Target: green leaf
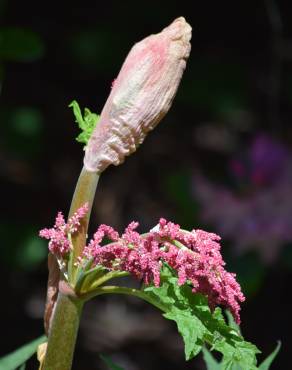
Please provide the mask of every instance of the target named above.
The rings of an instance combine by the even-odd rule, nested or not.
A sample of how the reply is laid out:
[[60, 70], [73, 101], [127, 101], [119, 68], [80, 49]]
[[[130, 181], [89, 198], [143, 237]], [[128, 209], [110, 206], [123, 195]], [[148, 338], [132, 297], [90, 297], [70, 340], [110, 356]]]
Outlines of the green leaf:
[[0, 369], [10, 370], [14, 370], [21, 366], [36, 352], [39, 345], [43, 343], [47, 340], [46, 336], [42, 336], [38, 338], [27, 344], [23, 346], [11, 353], [5, 356], [0, 359]]
[[202, 349], [203, 355], [204, 360], [207, 367], [207, 370], [221, 370], [221, 366], [220, 362], [217, 361], [210, 352], [207, 348], [203, 347]]
[[201, 351], [202, 347], [203, 340], [205, 332], [205, 328], [201, 321], [197, 317], [192, 315], [188, 310], [181, 310], [174, 307], [172, 311], [165, 314], [164, 315], [165, 318], [175, 321], [177, 324], [178, 330], [184, 339], [185, 345], [185, 351], [186, 361], [194, 357]]
[[121, 367], [117, 365], [107, 356], [100, 354], [100, 358], [104, 361], [109, 368], [111, 370], [126, 370]]
[[186, 284], [182, 286], [178, 286], [177, 278], [173, 275], [173, 271], [169, 268], [165, 267], [162, 273], [161, 279], [162, 283], [160, 287], [149, 286], [144, 288], [144, 292], [150, 296], [150, 300], [158, 300], [160, 305], [165, 307], [164, 317], [176, 322], [179, 332], [182, 336], [185, 344], [185, 356], [187, 360], [191, 359], [201, 351], [204, 344], [210, 345], [212, 350], [218, 351], [223, 354], [222, 370], [230, 370], [236, 365], [238, 369], [247, 370], [245, 369], [253, 370], [257, 369], [256, 364], [256, 354], [260, 352], [253, 344], [245, 341], [238, 331], [230, 327], [226, 324], [220, 308], [216, 308], [213, 313], [209, 309], [207, 298], [200, 294], [193, 294], [191, 287]]
[[222, 370], [230, 370], [228, 369], [237, 370], [244, 370], [248, 369], [253, 370], [257, 369], [257, 363], [256, 359], [255, 354], [261, 352], [252, 344], [243, 340], [237, 343], [235, 347], [231, 344], [223, 341], [218, 345], [214, 346], [215, 349], [223, 353]]
[[82, 113], [78, 103], [75, 99], [69, 105], [69, 107], [73, 109], [73, 113], [75, 117], [75, 120], [82, 132], [80, 133], [76, 139], [77, 141], [82, 143], [87, 144], [88, 141], [95, 127], [99, 120], [100, 116], [95, 113], [93, 113], [87, 108], [84, 109], [84, 116], [83, 118]]
[[[202, 352], [203, 350], [203, 355], [205, 363], [207, 367], [207, 370], [222, 370], [223, 363], [221, 362], [216, 361], [216, 359], [215, 359], [207, 348], [203, 347]], [[262, 362], [258, 368], [258, 370], [269, 370], [271, 365], [273, 361], [277, 355], [281, 347], [281, 343], [279, 342], [276, 347], [274, 351]], [[242, 367], [238, 367], [237, 365], [233, 365], [229, 368], [232, 370], [243, 369]]]
[[78, 102], [75, 100], [74, 100], [69, 104], [68, 108], [69, 107], [73, 109], [73, 113], [75, 117], [75, 122], [78, 123], [80, 129], [84, 130], [85, 128], [85, 122], [84, 122], [80, 107], [79, 106]]
[[44, 45], [39, 35], [27, 29], [17, 28], [5, 28], [0, 30], [0, 59], [5, 59], [11, 61], [29, 62], [34, 61], [42, 57], [44, 53]]
[[277, 355], [281, 347], [281, 342], [278, 342], [277, 346], [276, 347], [272, 353], [260, 364], [259, 369], [260, 370], [266, 370], [270, 369], [270, 367], [272, 363]]
[[237, 325], [232, 314], [231, 315], [230, 311], [226, 310], [225, 313], [227, 317], [229, 327], [235, 330], [236, 331], [237, 331], [241, 334], [240, 328], [239, 325]]

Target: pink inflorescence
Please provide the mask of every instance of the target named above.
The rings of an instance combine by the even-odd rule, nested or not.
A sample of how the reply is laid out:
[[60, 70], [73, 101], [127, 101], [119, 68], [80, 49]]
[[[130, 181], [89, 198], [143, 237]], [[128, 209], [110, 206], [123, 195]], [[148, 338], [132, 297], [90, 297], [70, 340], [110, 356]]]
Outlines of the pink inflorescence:
[[69, 253], [71, 248], [71, 243], [68, 235], [75, 233], [80, 225], [80, 220], [85, 216], [88, 211], [88, 204], [86, 203], [80, 208], [69, 218], [66, 224], [63, 214], [60, 212], [58, 213], [56, 218], [54, 227], [49, 229], [45, 228], [40, 231], [39, 235], [43, 238], [50, 240], [49, 244], [49, 248], [50, 252], [58, 256], [58, 257], [62, 257]]
[[[207, 295], [210, 308], [214, 309], [217, 304], [229, 308], [238, 324], [240, 320], [240, 303], [245, 299], [238, 284], [235, 279], [235, 274], [227, 272], [224, 268], [225, 263], [222, 258], [220, 251], [220, 236], [200, 230], [194, 230], [190, 232], [181, 229], [179, 225], [160, 219], [159, 224], [147, 234], [139, 234], [136, 230], [138, 226], [137, 222], [130, 223], [121, 236], [112, 227], [105, 225], [100, 225], [93, 238], [84, 249], [83, 259], [93, 258], [93, 265], [102, 265], [109, 270], [126, 271], [135, 277], [142, 280], [147, 285], [153, 282], [157, 288], [160, 284], [160, 272], [164, 262], [178, 273], [178, 284], [182, 285], [187, 282], [192, 285], [192, 292]], [[70, 218], [66, 224], [61, 213], [58, 214], [54, 228], [42, 230], [39, 235], [50, 240], [49, 247], [50, 251], [58, 256], [63, 256], [70, 251], [70, 242], [67, 235], [76, 231], [87, 210], [87, 205], [81, 208]], [[101, 245], [104, 238], [111, 240], [109, 244]]]
[[[153, 281], [155, 286], [160, 286], [160, 271], [164, 262], [177, 271], [179, 286], [187, 282], [192, 283], [192, 292], [207, 295], [209, 304], [212, 309], [217, 305], [222, 305], [229, 308], [237, 322], [240, 322], [239, 312], [240, 308], [239, 303], [245, 299], [238, 284], [235, 279], [235, 274], [228, 273], [224, 268], [225, 264], [220, 253], [219, 235], [199, 230], [188, 231], [181, 230], [179, 225], [160, 219], [159, 225], [147, 234], [141, 235], [136, 231], [138, 223], [132, 222], [121, 237], [111, 227], [104, 225], [100, 226], [90, 243], [85, 247], [84, 254], [86, 258], [93, 258], [96, 265], [102, 265], [111, 270], [118, 270], [127, 271], [137, 278], [143, 280], [146, 285]], [[101, 243], [105, 236], [113, 242], [102, 247]]]

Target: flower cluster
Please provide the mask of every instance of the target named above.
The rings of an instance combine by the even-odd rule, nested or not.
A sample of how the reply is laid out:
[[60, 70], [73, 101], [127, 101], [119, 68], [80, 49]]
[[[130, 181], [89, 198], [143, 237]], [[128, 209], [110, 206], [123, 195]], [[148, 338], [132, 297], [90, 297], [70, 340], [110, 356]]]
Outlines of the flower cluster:
[[88, 204], [86, 203], [80, 208], [69, 218], [66, 224], [63, 214], [59, 212], [56, 218], [54, 227], [49, 229], [45, 228], [40, 231], [39, 235], [43, 238], [50, 240], [48, 246], [51, 253], [57, 255], [55, 256], [61, 257], [69, 253], [71, 249], [71, 243], [70, 238], [71, 234], [75, 233], [80, 225], [80, 220], [85, 216], [88, 211]]
[[[181, 229], [179, 225], [160, 219], [159, 224], [147, 234], [139, 234], [136, 230], [139, 224], [135, 222], [130, 223], [121, 236], [112, 228], [106, 225], [100, 225], [93, 238], [84, 249], [82, 259], [93, 259], [93, 265], [101, 265], [112, 271], [125, 271], [137, 278], [142, 280], [147, 285], [153, 282], [157, 288], [160, 284], [160, 272], [165, 263], [178, 273], [178, 285], [191, 284], [193, 293], [201, 293], [207, 296], [209, 304], [212, 309], [217, 305], [222, 305], [230, 309], [236, 321], [240, 322], [239, 312], [240, 308], [239, 303], [244, 301], [244, 297], [238, 284], [235, 279], [235, 274], [228, 273], [224, 268], [225, 264], [220, 253], [220, 237], [215, 234], [206, 232], [202, 230], [194, 230], [190, 232]], [[61, 254], [65, 252], [63, 245], [63, 233], [59, 241], [55, 228], [48, 231], [42, 231], [40, 235], [48, 238], [52, 234], [54, 248], [50, 248], [53, 253]], [[109, 239], [110, 243], [102, 245], [103, 238]], [[78, 210], [78, 214], [82, 214], [84, 210]]]

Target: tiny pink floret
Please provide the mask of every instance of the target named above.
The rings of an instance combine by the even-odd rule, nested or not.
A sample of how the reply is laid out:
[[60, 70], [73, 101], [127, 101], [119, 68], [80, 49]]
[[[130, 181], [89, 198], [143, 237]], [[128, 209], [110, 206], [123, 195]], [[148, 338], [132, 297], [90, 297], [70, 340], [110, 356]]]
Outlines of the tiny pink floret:
[[69, 239], [69, 235], [75, 233], [80, 225], [80, 220], [85, 216], [88, 211], [88, 204], [86, 203], [81, 207], [69, 218], [66, 224], [63, 214], [59, 211], [56, 218], [54, 227], [49, 229], [44, 229], [39, 232], [39, 236], [49, 240], [49, 245], [48, 245], [50, 252], [54, 254], [59, 257], [63, 257], [69, 253], [71, 249], [71, 244]]
[[69, 219], [67, 224], [68, 232], [72, 233], [76, 232], [78, 228], [80, 225], [80, 221], [83, 217], [84, 218], [88, 211], [88, 203], [86, 203], [76, 211]]

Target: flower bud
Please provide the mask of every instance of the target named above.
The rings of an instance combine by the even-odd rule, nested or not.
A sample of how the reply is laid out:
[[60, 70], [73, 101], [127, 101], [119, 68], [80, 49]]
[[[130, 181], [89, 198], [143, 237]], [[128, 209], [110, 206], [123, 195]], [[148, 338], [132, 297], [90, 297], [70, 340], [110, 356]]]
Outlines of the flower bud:
[[170, 107], [183, 73], [190, 50], [191, 28], [182, 16], [159, 33], [148, 37], [134, 45], [127, 57], [114, 83], [110, 94], [101, 114], [100, 120], [92, 134], [86, 148], [84, 164], [87, 171], [96, 172], [101, 172], [111, 164], [118, 165], [122, 163], [125, 157], [135, 151], [138, 145], [142, 143], [148, 132], [154, 128], [168, 111]]

